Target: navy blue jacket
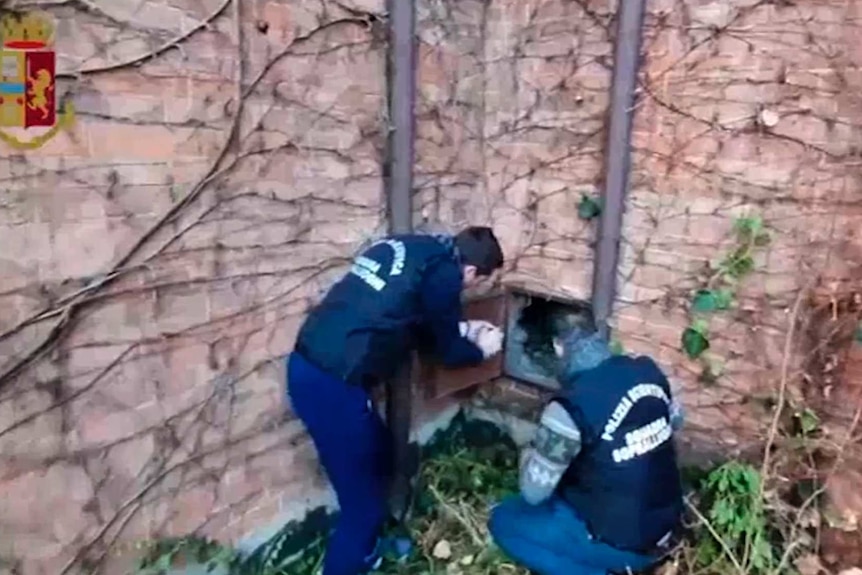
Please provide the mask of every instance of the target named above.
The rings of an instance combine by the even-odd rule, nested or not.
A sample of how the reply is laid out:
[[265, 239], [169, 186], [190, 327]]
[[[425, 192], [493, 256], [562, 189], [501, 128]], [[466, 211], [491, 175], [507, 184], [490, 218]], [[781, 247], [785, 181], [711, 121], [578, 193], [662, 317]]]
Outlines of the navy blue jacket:
[[407, 361], [411, 350], [428, 343], [443, 364], [452, 367], [480, 363], [483, 358], [481, 349], [460, 335], [459, 323], [462, 319], [461, 293], [463, 281], [462, 269], [451, 236], [400, 235], [387, 237], [375, 243], [354, 260], [351, 270], [330, 290], [321, 303], [310, 312], [299, 332], [295, 351], [327, 373], [357, 385], [369, 386], [391, 377], [402, 362]]
[[582, 449], [570, 465], [559, 486], [560, 496], [574, 507], [596, 538], [618, 548], [638, 552], [651, 551], [662, 537], [678, 526], [683, 508], [682, 489], [673, 440], [670, 413], [671, 393], [667, 378], [649, 357], [614, 356], [572, 379], [561, 382], [565, 388], [558, 399], [566, 408], [582, 433]]

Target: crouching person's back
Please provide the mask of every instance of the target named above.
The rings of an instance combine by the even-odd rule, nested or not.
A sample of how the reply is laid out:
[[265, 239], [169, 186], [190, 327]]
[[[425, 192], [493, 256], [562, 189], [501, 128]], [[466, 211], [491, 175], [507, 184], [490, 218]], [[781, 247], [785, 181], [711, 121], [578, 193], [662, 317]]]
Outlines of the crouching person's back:
[[496, 543], [511, 557], [541, 575], [603, 575], [609, 572], [646, 571], [666, 554], [680, 523], [683, 505], [681, 484], [672, 435], [681, 422], [681, 413], [673, 399], [666, 377], [649, 357], [613, 356], [604, 340], [575, 328], [555, 342], [559, 359], [561, 391], [544, 409], [536, 436], [521, 456], [520, 494], [496, 507], [489, 526]]

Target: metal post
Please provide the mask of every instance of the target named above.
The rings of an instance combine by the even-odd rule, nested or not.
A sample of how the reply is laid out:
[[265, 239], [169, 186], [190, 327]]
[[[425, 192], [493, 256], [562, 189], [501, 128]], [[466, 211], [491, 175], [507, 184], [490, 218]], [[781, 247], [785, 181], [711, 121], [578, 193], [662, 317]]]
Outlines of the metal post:
[[[389, 55], [389, 109], [391, 121], [389, 136], [388, 220], [390, 233], [400, 234], [412, 232], [412, 204], [415, 119], [414, 113], [416, 64], [415, 9], [414, 0], [389, 0], [390, 30]], [[411, 481], [416, 472], [415, 457], [411, 457], [410, 438], [412, 402], [411, 362], [405, 361], [395, 378], [386, 383], [386, 396], [387, 422], [392, 435], [394, 466], [391, 502], [393, 515], [401, 521], [406, 517], [410, 506]]]
[[610, 109], [610, 114], [605, 161], [605, 186], [603, 207], [599, 224], [594, 267], [592, 295], [593, 313], [598, 328], [603, 337], [607, 338], [609, 334], [608, 321], [613, 311], [613, 305], [616, 295], [618, 263], [622, 224], [630, 172], [630, 146], [633, 111], [639, 66], [645, 5], [645, 0], [623, 0], [619, 5]]

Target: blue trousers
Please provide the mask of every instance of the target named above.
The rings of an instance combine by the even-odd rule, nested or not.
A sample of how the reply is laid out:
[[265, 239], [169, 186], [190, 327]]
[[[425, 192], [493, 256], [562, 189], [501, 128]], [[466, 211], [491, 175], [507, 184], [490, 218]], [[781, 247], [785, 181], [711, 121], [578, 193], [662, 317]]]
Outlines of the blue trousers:
[[556, 497], [536, 506], [530, 505], [519, 496], [513, 496], [495, 507], [489, 521], [489, 529], [496, 544], [511, 558], [532, 571], [542, 575], [605, 575], [609, 572], [625, 573], [628, 567], [633, 572], [639, 572], [649, 569], [658, 558], [623, 551], [592, 539], [584, 523], [575, 513], [569, 504]]
[[336, 493], [340, 509], [333, 532], [328, 542], [322, 575], [355, 575], [367, 572], [377, 559], [375, 547], [388, 513], [388, 495], [392, 464], [390, 438], [384, 423], [373, 408], [368, 393], [363, 389], [328, 375], [294, 352], [288, 359], [288, 389], [293, 408], [306, 427], [316, 447], [320, 461]]

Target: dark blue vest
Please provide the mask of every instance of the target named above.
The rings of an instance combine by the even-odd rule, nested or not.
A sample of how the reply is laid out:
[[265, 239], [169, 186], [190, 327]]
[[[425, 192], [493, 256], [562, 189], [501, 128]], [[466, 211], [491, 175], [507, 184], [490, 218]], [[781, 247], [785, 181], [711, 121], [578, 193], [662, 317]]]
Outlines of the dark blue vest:
[[432, 265], [458, 265], [454, 248], [434, 236], [422, 235], [388, 236], [374, 244], [355, 259], [350, 271], [334, 285], [319, 305], [310, 312], [297, 337], [296, 351], [325, 372], [357, 385], [369, 386], [392, 376], [403, 361], [409, 358], [409, 352], [417, 347], [422, 334], [421, 327], [420, 289], [424, 273]]
[[682, 513], [682, 488], [670, 426], [670, 389], [666, 378], [651, 358], [615, 356], [569, 381], [558, 399], [567, 409], [581, 430], [583, 438], [582, 451], [573, 461], [560, 484], [559, 495], [574, 507], [596, 538], [618, 548], [638, 552], [649, 552], [667, 532], [677, 527]]

